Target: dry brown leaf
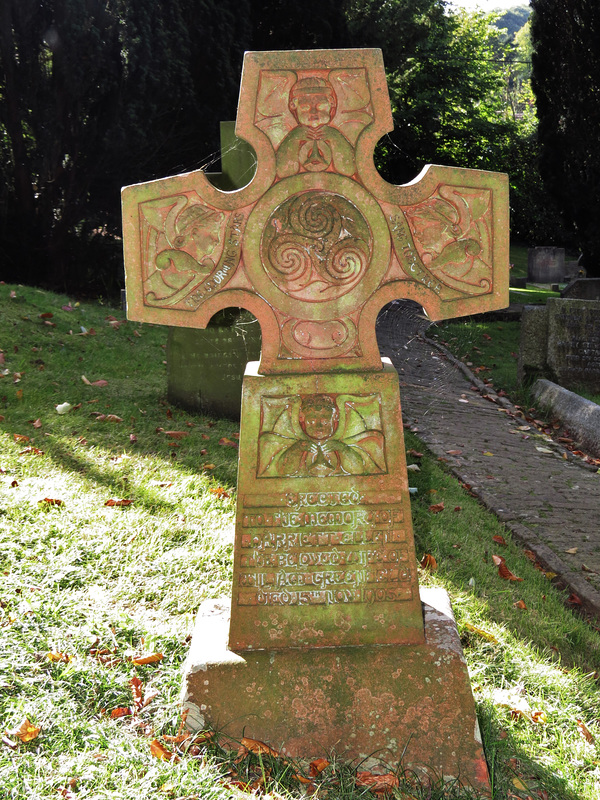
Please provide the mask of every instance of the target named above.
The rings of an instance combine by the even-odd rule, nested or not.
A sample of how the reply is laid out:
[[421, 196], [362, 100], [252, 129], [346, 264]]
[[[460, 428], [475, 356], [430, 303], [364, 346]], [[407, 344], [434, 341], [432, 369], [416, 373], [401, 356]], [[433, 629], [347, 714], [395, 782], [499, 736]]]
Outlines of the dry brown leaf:
[[583, 737], [590, 743], [594, 743], [595, 739], [593, 735], [582, 720], [577, 720], [577, 726], [578, 730]]
[[31, 438], [25, 435], [15, 433], [13, 436], [15, 442], [29, 442]]
[[135, 501], [128, 499], [113, 499], [111, 498], [105, 502], [104, 506], [115, 507], [123, 507], [131, 505]]
[[164, 431], [165, 435], [173, 439], [181, 439], [185, 437], [189, 436], [189, 432], [179, 431]]
[[131, 443], [135, 443], [138, 441], [137, 436], [133, 433], [132, 432], [129, 436], [130, 441]]
[[450, 450], [446, 451], [447, 454], [452, 455], [458, 455], [462, 454], [463, 451], [458, 449], [452, 449], [454, 450]]
[[272, 748], [267, 744], [261, 741], [245, 737], [242, 737], [240, 746], [238, 750], [237, 760], [241, 760], [243, 758], [249, 753], [253, 753], [257, 755], [262, 754], [270, 755], [277, 758], [280, 755], [278, 751]]
[[420, 563], [421, 567], [430, 571], [434, 571], [437, 570], [437, 562], [434, 556], [428, 553], [423, 555]]
[[161, 662], [165, 656], [161, 653], [155, 653], [145, 656], [134, 656], [131, 660], [134, 665], [144, 665]]
[[61, 652], [51, 651], [46, 654], [48, 659], [53, 662], [62, 662], [66, 663], [70, 662], [74, 657]]
[[209, 440], [210, 438], [211, 437], [207, 434], [203, 433], [202, 432], [201, 437], [204, 440]]
[[128, 707], [119, 707], [111, 710], [111, 718], [116, 719], [132, 715], [132, 709]]
[[420, 458], [423, 457], [423, 453], [419, 452], [414, 449], [409, 449], [406, 454], [416, 458]]
[[40, 320], [41, 319], [49, 319], [53, 318], [53, 313], [51, 312], [44, 312], [39, 315]]
[[41, 726], [36, 726], [31, 723], [27, 717], [17, 727], [7, 732], [8, 735], [15, 736], [24, 743], [27, 743], [37, 738], [41, 731]]
[[502, 535], [494, 535], [492, 538], [494, 542], [502, 546], [507, 546], [507, 543]]
[[44, 451], [41, 450], [36, 447], [32, 446], [28, 446], [23, 450], [19, 452], [19, 456], [24, 455], [43, 455]]
[[217, 465], [210, 463], [205, 463], [207, 464], [203, 464], [200, 468], [202, 470], [210, 470], [215, 469], [215, 466]]
[[319, 775], [330, 763], [327, 759], [323, 758], [317, 758], [310, 763], [309, 768], [309, 774], [311, 777], [315, 777]]
[[143, 702], [143, 695], [142, 690], [143, 686], [142, 681], [135, 675], [130, 679], [129, 684], [131, 689], [134, 702], [136, 708], [140, 708]]
[[59, 506], [59, 507], [64, 505], [64, 501], [63, 501], [59, 499], [49, 498], [45, 498], [42, 500], [38, 501], [39, 503], [43, 503], [47, 505]]
[[527, 607], [524, 601], [521, 599], [514, 603], [513, 606], [519, 609], [523, 610], [527, 610]]
[[519, 582], [524, 580], [523, 579], [514, 575], [506, 565], [505, 559], [502, 556], [492, 555], [492, 558], [495, 565], [498, 566], [498, 572], [499, 576], [505, 580], [515, 581]]
[[156, 739], [154, 739], [150, 744], [150, 750], [152, 755], [157, 759], [176, 762], [180, 761], [180, 757], [175, 754], [169, 750]]
[[440, 502], [436, 504], [434, 504], [429, 506], [429, 511], [432, 513], [439, 513], [444, 510], [444, 502]]
[[238, 448], [238, 442], [236, 442], [226, 437], [224, 437], [219, 440], [219, 445], [228, 446], [235, 448]]
[[119, 423], [123, 421], [123, 419], [113, 414], [109, 414], [105, 416], [105, 421], [113, 422], [117, 423], [118, 421]]
[[359, 772], [356, 776], [356, 785], [360, 787], [368, 787], [373, 793], [387, 793], [392, 791], [399, 786], [399, 780], [396, 774], [390, 773], [379, 775], [374, 774], [370, 772]]
[[223, 487], [220, 486], [215, 488], [210, 488], [209, 491], [214, 494], [221, 499], [225, 499], [231, 497], [230, 493], [226, 491]]
[[33, 427], [37, 429], [41, 428], [42, 426], [42, 422], [40, 418], [38, 418], [32, 422]]

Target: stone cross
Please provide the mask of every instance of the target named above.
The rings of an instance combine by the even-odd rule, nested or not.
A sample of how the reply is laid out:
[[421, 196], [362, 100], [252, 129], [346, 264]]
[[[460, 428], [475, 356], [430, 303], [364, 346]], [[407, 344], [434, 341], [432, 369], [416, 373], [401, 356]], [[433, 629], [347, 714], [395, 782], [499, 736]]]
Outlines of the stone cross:
[[[292, 755], [307, 754], [315, 740], [332, 747], [346, 725], [353, 755], [380, 749], [397, 760], [409, 738], [424, 759], [444, 771], [462, 764], [472, 783], [483, 786], [488, 776], [474, 737], [473, 705], [463, 660], [454, 667], [431, 649], [442, 624], [425, 620], [417, 580], [397, 375], [380, 357], [374, 331], [378, 311], [393, 298], [416, 300], [434, 320], [505, 307], [508, 301], [508, 188], [506, 175], [431, 165], [405, 187], [386, 184], [373, 165], [373, 149], [392, 123], [382, 58], [379, 50], [246, 53], [235, 133], [254, 147], [259, 165], [252, 181], [239, 191], [221, 192], [200, 171], [124, 188], [123, 206], [128, 315], [135, 320], [202, 329], [217, 311], [230, 306], [244, 306], [260, 320], [263, 346], [260, 363], [249, 364], [244, 380], [231, 620], [216, 628], [214, 611], [200, 614], [197, 663], [190, 667], [186, 701], [198, 724], [228, 725], [234, 717], [247, 735], [271, 741]], [[394, 697], [396, 716], [418, 720], [433, 703], [437, 716], [419, 731], [404, 721], [393, 736], [379, 721], [368, 727], [365, 718], [379, 719]], [[465, 719], [450, 736], [442, 719], [461, 692], [467, 692]], [[348, 696], [355, 669], [362, 700]], [[311, 700], [297, 704], [300, 683]], [[313, 716], [329, 708], [320, 724]], [[466, 729], [467, 751], [460, 747]]]

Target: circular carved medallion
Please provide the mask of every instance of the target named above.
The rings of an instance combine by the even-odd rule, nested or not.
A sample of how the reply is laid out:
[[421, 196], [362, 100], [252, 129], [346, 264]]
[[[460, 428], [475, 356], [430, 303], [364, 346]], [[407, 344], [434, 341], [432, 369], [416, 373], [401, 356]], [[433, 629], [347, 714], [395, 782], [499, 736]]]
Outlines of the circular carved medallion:
[[272, 282], [283, 292], [293, 298], [310, 302], [325, 302], [346, 294], [360, 282], [370, 262], [372, 253], [372, 236], [367, 222], [356, 206], [340, 195], [324, 191], [306, 191], [295, 195], [284, 201], [269, 216], [261, 239], [261, 258], [264, 268]]

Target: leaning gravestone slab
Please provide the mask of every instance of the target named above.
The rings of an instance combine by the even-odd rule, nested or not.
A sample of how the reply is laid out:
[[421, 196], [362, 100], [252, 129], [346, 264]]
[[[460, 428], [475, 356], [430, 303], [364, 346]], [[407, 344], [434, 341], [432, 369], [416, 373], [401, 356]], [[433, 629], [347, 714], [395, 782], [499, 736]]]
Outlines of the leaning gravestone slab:
[[551, 298], [547, 301], [548, 325], [548, 349], [547, 362], [558, 383], [566, 388], [585, 388], [594, 392], [600, 392], [600, 301]]
[[569, 283], [561, 292], [561, 297], [567, 299], [600, 300], [600, 278], [586, 278], [578, 277]]
[[[389, 761], [452, 776], [483, 790], [490, 788], [464, 660], [446, 594], [419, 592], [396, 373], [380, 359], [374, 330], [378, 311], [397, 297], [417, 302], [435, 320], [501, 308], [508, 304], [508, 195], [505, 175], [453, 168], [428, 167], [408, 186], [387, 185], [373, 167], [373, 146], [393, 126], [381, 55], [376, 49], [245, 54], [236, 133], [257, 152], [258, 166], [253, 182], [236, 192], [221, 193], [197, 172], [123, 189], [124, 234], [129, 316], [154, 323], [203, 328], [219, 309], [240, 305], [256, 316], [262, 329], [261, 361], [248, 364], [243, 392], [232, 599], [202, 606], [184, 679], [184, 701], [190, 726], [214, 725], [232, 740], [243, 735], [268, 742], [290, 756], [315, 756], [332, 749], [354, 759], [379, 751]], [[195, 219], [188, 236], [175, 236], [181, 220]]]
[[564, 248], [552, 247], [537, 247], [528, 249], [528, 267], [527, 280], [531, 282], [544, 284], [551, 283], [558, 283], [564, 281], [565, 271], [565, 253]]

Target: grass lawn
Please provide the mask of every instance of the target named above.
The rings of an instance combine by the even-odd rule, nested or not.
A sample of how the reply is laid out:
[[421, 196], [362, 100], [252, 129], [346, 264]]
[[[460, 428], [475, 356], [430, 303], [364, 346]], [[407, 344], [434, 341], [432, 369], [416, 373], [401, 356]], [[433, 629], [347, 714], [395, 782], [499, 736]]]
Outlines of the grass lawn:
[[[222, 751], [216, 737], [182, 740], [178, 702], [182, 668], [196, 611], [202, 599], [228, 594], [231, 573], [238, 426], [169, 407], [165, 398], [165, 329], [124, 321], [122, 312], [98, 303], [72, 304], [69, 298], [15, 285], [0, 285], [0, 798], [101, 798], [109, 800], [220, 798], [267, 794], [271, 797], [373, 798], [373, 792], [356, 778], [357, 766], [334, 759], [315, 777], [308, 778], [308, 764], [291, 765], [275, 755], [251, 753], [236, 761], [237, 752]], [[411, 433], [407, 435], [411, 484], [419, 490], [412, 500], [417, 556], [433, 555], [438, 568], [420, 570], [421, 583], [448, 588], [467, 657], [496, 799], [573, 800], [597, 798], [600, 784], [599, 715], [600, 636], [597, 629], [572, 612], [552, 579], [526, 557], [501, 524], [477, 503]], [[396, 798], [469, 798], [459, 787], [417, 787], [402, 779], [391, 795]], [[502, 580], [491, 556], [500, 554], [520, 581]], [[501, 366], [491, 338], [476, 354]], [[430, 509], [443, 501], [443, 512]]]

